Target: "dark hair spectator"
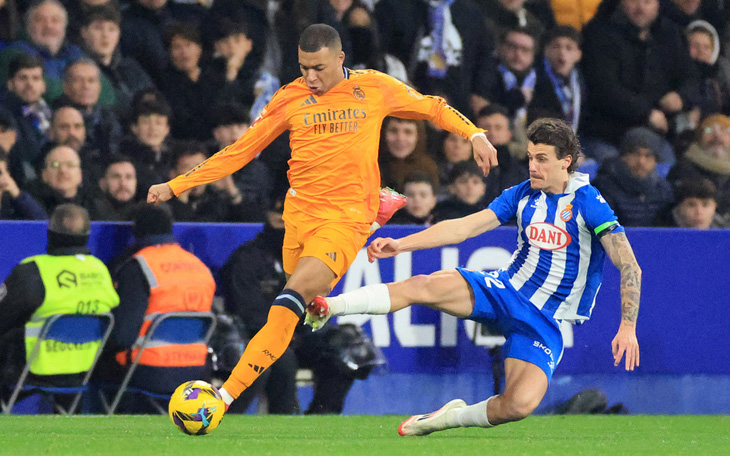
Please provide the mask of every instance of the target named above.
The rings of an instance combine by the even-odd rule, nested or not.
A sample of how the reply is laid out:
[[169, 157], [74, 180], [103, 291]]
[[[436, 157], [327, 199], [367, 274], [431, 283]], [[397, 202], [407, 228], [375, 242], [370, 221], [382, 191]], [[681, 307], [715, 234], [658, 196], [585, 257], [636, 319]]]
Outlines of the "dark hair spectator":
[[153, 86], [153, 82], [141, 66], [132, 58], [123, 56], [119, 49], [119, 43], [121, 32], [121, 14], [116, 6], [108, 4], [88, 8], [83, 18], [80, 31], [83, 46], [86, 52], [98, 65], [101, 71], [101, 78], [102, 88], [100, 98], [102, 105], [108, 99], [113, 99], [113, 106], [116, 112], [121, 116], [125, 115], [129, 108], [131, 99], [136, 92]]
[[404, 188], [403, 193], [408, 199], [405, 207], [394, 214], [389, 223], [395, 225], [399, 224], [410, 225], [410, 224], [423, 225], [429, 224], [431, 220], [433, 210], [437, 202], [436, 193], [430, 174], [421, 172], [415, 172], [408, 175], [404, 183]]
[[658, 150], [661, 146], [661, 137], [646, 127], [629, 129], [621, 140], [619, 157], [613, 157], [604, 161], [592, 183], [599, 191], [613, 209], [620, 223], [625, 226], [652, 226], [657, 216], [673, 203], [672, 186], [656, 172]]

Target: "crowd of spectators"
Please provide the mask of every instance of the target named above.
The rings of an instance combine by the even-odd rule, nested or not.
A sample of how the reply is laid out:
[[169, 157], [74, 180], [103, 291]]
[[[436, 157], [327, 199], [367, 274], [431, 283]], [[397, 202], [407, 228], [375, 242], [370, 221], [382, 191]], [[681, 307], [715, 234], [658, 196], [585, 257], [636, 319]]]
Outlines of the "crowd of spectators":
[[[730, 46], [729, 8], [722, 2], [671, 0], [275, 0], [0, 0], [0, 185], [2, 218], [35, 219], [67, 202], [87, 208], [93, 220], [130, 220], [151, 184], [163, 182], [191, 168], [239, 138], [281, 85], [298, 77], [297, 40], [302, 29], [315, 22], [328, 23], [341, 33], [348, 68], [371, 68], [391, 74], [425, 93], [441, 96], [485, 130], [498, 151], [500, 165], [485, 180], [474, 169], [470, 142], [421, 121], [386, 119], [382, 129], [380, 160], [382, 182], [416, 199], [394, 223], [428, 224], [482, 209], [504, 189], [528, 178], [525, 129], [534, 119], [547, 116], [565, 118], [580, 135], [584, 155], [579, 171], [588, 173], [626, 226], [730, 226]], [[175, 221], [263, 222], [272, 195], [282, 193], [290, 150], [284, 134], [244, 169], [221, 181], [191, 190], [170, 204]], [[713, 211], [702, 223], [685, 213], [689, 204]]]

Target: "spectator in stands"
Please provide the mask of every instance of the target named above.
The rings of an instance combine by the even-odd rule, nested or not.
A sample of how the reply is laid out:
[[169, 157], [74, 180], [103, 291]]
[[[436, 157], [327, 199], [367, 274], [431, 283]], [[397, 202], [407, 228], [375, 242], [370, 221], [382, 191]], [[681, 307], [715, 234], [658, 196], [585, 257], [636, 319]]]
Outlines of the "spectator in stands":
[[136, 169], [130, 158], [120, 155], [110, 157], [104, 176], [97, 182], [102, 194], [95, 197], [91, 204], [90, 213], [93, 220], [116, 221], [132, 221], [134, 217], [134, 212], [138, 207], [135, 199], [137, 187]]
[[[217, 185], [205, 184], [193, 188], [181, 194], [175, 199], [168, 203], [171, 207], [174, 220], [179, 221], [212, 222], [259, 222], [264, 220], [264, 207], [244, 203], [244, 196], [240, 190], [235, 184], [233, 177], [229, 175], [222, 179], [223, 183]], [[175, 164], [169, 175], [169, 180], [189, 171], [207, 159], [206, 149], [204, 144], [194, 141], [180, 142], [174, 150]]]
[[[295, 378], [298, 366], [312, 368], [314, 376], [314, 396], [305, 414], [329, 414], [342, 412], [346, 396], [355, 380], [340, 368], [341, 361], [327, 342], [331, 334], [318, 335], [299, 324], [291, 344], [265, 374], [232, 405], [239, 410], [245, 410], [255, 394], [262, 390], [268, 400], [268, 412], [274, 414], [291, 414], [299, 411]], [[221, 272], [226, 312], [240, 319], [244, 324], [248, 338], [252, 338], [265, 325], [273, 298], [287, 281], [282, 268], [282, 245], [284, 238], [284, 222], [282, 218], [283, 198], [277, 200], [267, 212], [267, 219], [263, 231], [252, 240], [242, 245], [230, 256]]]
[[77, 204], [85, 208], [90, 207], [91, 193], [87, 188], [82, 186], [82, 171], [80, 159], [77, 152], [68, 146], [56, 146], [48, 152], [44, 160], [44, 165], [41, 172], [41, 179], [28, 185], [28, 190], [42, 205], [48, 214], [52, 213], [56, 206], [67, 203]]
[[716, 30], [708, 21], [698, 20], [690, 23], [685, 30], [689, 46], [689, 53], [698, 70], [700, 77], [699, 89], [701, 102], [697, 108], [693, 118], [688, 123], [692, 130], [696, 129], [700, 115], [705, 116], [717, 113], [730, 113], [730, 60], [720, 54], [721, 48], [720, 40]]
[[727, 228], [730, 220], [724, 219], [716, 212], [717, 206], [717, 193], [715, 185], [710, 180], [702, 178], [698, 180], [690, 180], [682, 183], [675, 190], [675, 204], [661, 215], [656, 222], [657, 226], [677, 227], [703, 229], [716, 228]]
[[425, 2], [421, 0], [381, 0], [376, 5], [375, 10], [383, 51], [396, 57], [409, 68], [413, 68], [410, 80], [420, 92], [443, 96], [453, 106], [463, 113], [476, 112], [488, 102], [479, 90], [481, 84], [492, 85], [495, 77], [493, 61], [489, 57], [493, 54], [494, 44], [483, 24], [484, 15], [474, 3], [468, 0]]
[[197, 25], [203, 21], [206, 14], [194, 4], [171, 2], [167, 0], [131, 0], [128, 7], [123, 10], [122, 17], [120, 46], [122, 54], [137, 60], [159, 88], [164, 82], [163, 77], [168, 61], [164, 43], [165, 29], [174, 22], [192, 22]]
[[486, 98], [507, 108], [509, 112], [513, 133], [519, 138], [525, 138], [527, 108], [533, 97], [536, 80], [536, 72], [534, 67], [536, 51], [536, 39], [525, 29], [517, 28], [508, 30], [501, 36], [497, 48], [498, 63], [497, 68], [499, 74], [494, 84], [486, 90]]
[[532, 35], [535, 40], [539, 39], [544, 33], [555, 25], [555, 18], [553, 12], [549, 7], [538, 10], [534, 7], [540, 2], [527, 2], [523, 0], [476, 0], [487, 19], [485, 23], [495, 42], [507, 31], [516, 28], [523, 28]]
[[15, 0], [4, 0], [0, 2], [0, 50], [18, 38], [21, 27], [20, 16]]
[[[233, 190], [230, 186], [231, 181], [235, 183], [243, 197], [242, 204], [253, 207], [260, 208], [260, 216], [256, 218], [263, 222], [264, 215], [262, 209], [270, 206], [270, 196], [274, 190], [274, 179], [271, 170], [267, 164], [257, 157], [235, 173], [231, 175], [232, 179], [224, 178], [210, 184], [221, 190]], [[214, 140], [209, 150], [210, 154], [217, 152], [234, 143], [250, 126], [249, 110], [238, 102], [229, 102], [217, 106], [214, 110], [213, 117], [213, 132]], [[273, 145], [268, 147], [267, 151], [277, 146]]]
[[25, 191], [21, 190], [11, 175], [8, 168], [8, 154], [0, 145], [0, 220], [16, 219], [43, 220], [47, 219], [47, 215], [45, 211], [32, 196]]
[[12, 166], [12, 171], [21, 184], [36, 178], [34, 168], [41, 155], [41, 148], [45, 142], [45, 135], [50, 125], [51, 115], [51, 110], [43, 98], [46, 88], [44, 78], [43, 61], [38, 57], [25, 54], [20, 54], [11, 61], [8, 69], [7, 92], [1, 103], [15, 118], [17, 137]]
[[100, 97], [100, 102], [104, 105], [103, 99], [114, 99], [113, 107], [116, 112], [123, 116], [129, 108], [134, 93], [154, 86], [151, 79], [138, 63], [133, 58], [122, 56], [119, 48], [121, 15], [117, 7], [109, 5], [88, 8], [83, 18], [80, 31], [86, 53], [96, 62], [100, 69], [102, 86]]
[[209, 140], [211, 135], [210, 108], [217, 96], [217, 91], [223, 87], [223, 80], [216, 80], [210, 70], [201, 68], [201, 58], [203, 50], [203, 45], [198, 29], [191, 24], [183, 23], [176, 23], [171, 25], [166, 29], [165, 36], [170, 64], [165, 72], [165, 76], [160, 87], [168, 100], [174, 114], [172, 121], [171, 130], [173, 137], [180, 139], [188, 139]]
[[451, 171], [449, 178], [449, 191], [451, 195], [449, 198], [436, 204], [433, 210], [432, 224], [434, 224], [447, 219], [451, 219], [463, 217], [467, 215], [472, 214], [484, 209], [485, 205], [483, 201], [486, 194], [486, 186], [484, 178], [479, 167], [474, 160], [468, 160], [457, 163]]
[[382, 185], [391, 187], [400, 192], [409, 174], [415, 172], [425, 172], [431, 176], [432, 184], [437, 188], [440, 184], [437, 164], [431, 157], [426, 154], [425, 129], [424, 121], [389, 117], [383, 122], [381, 148], [379, 158]]
[[[681, 31], [659, 15], [659, 0], [606, 0], [600, 6], [597, 14], [583, 30], [584, 37], [582, 67], [585, 77], [588, 97], [581, 141], [586, 155], [599, 161], [618, 154], [617, 142], [631, 127], [648, 126], [665, 135], [672, 129], [671, 119], [679, 113], [690, 109], [698, 100], [698, 77], [693, 66]], [[660, 162], [672, 163], [675, 155], [669, 142], [663, 142], [659, 155]]]
[[661, 146], [661, 137], [646, 127], [638, 127], [629, 130], [621, 141], [620, 156], [606, 159], [598, 170], [596, 178], [592, 182], [613, 209], [620, 223], [625, 226], [652, 226], [657, 216], [674, 202], [671, 186], [665, 179], [657, 174], [656, 169], [658, 151]]
[[[210, 312], [216, 286], [210, 270], [202, 261], [179, 245], [173, 233], [172, 217], [166, 207], [146, 205], [140, 208], [134, 219], [133, 231], [135, 242], [128, 253], [129, 257], [112, 273], [120, 301], [119, 306], [114, 311], [115, 325], [97, 371], [99, 378], [119, 382], [136, 352], [137, 341], [147, 333], [150, 319], [154, 314], [176, 311]], [[175, 344], [156, 346], [144, 351], [130, 384], [161, 393], [169, 394], [180, 384], [191, 379], [210, 380], [210, 374], [206, 368], [207, 346], [180, 346]], [[141, 404], [132, 402], [130, 409], [125, 409], [129, 404], [120, 403], [120, 412], [142, 412]], [[191, 362], [180, 364], [181, 357]]]
[[[86, 210], [76, 205], [66, 204], [58, 206], [53, 212], [48, 225], [47, 253], [29, 257], [13, 268], [10, 274], [0, 286], [0, 336], [0, 371], [2, 375], [0, 385], [13, 388], [29, 355], [26, 351], [26, 346], [34, 346], [38, 331], [48, 317], [61, 313], [98, 313], [107, 312], [119, 305], [119, 299], [106, 266], [98, 259], [91, 255], [87, 246], [90, 230], [90, 220]], [[31, 368], [29, 382], [55, 386], [78, 386], [93, 362], [96, 348], [95, 344], [83, 344], [72, 351], [64, 350], [41, 350]], [[92, 306], [79, 306], [79, 302], [95, 304]], [[94, 277], [87, 281], [82, 277]], [[57, 283], [61, 286], [48, 286]]]
[[136, 164], [138, 181], [137, 194], [142, 195], [151, 184], [166, 179], [174, 165], [171, 150], [173, 142], [169, 137], [170, 127], [171, 108], [163, 98], [148, 102], [141, 102], [133, 108], [133, 113], [129, 128], [132, 134], [123, 139], [119, 146], [119, 152], [132, 158]]
[[227, 20], [221, 20], [214, 41], [214, 58], [210, 64], [213, 80], [216, 85], [216, 99], [220, 101], [234, 100], [251, 107], [250, 118], [256, 118], [264, 107], [271, 99], [280, 86], [278, 79], [264, 68], [261, 61], [253, 56], [253, 41], [249, 36], [249, 31], [245, 25]]
[[705, 178], [713, 182], [718, 192], [718, 205], [717, 212], [725, 217], [730, 211], [730, 118], [724, 115], [715, 114], [710, 116], [703, 120], [697, 132], [697, 139], [689, 148], [682, 158], [670, 171], [667, 178], [675, 188], [684, 183]]
[[111, 108], [104, 107], [100, 103], [101, 86], [100, 69], [92, 59], [84, 58], [71, 63], [64, 71], [63, 95], [53, 105], [57, 109], [63, 106], [72, 106], [79, 110], [84, 118], [86, 133], [86, 141], [91, 148], [98, 149], [105, 157], [115, 151], [122, 134], [122, 130], [117, 116]]
[[86, 129], [83, 116], [79, 110], [71, 106], [63, 106], [54, 111], [50, 128], [48, 132], [48, 141], [43, 148], [44, 153], [58, 145], [65, 145], [71, 147], [79, 154], [83, 167], [82, 171], [88, 182], [96, 183], [103, 176], [105, 169], [105, 157], [101, 150], [94, 147], [86, 142]]
[[394, 215], [388, 223], [398, 225], [426, 225], [430, 224], [432, 212], [437, 202], [435, 189], [430, 174], [416, 172], [410, 174], [406, 179], [404, 185], [404, 194], [408, 199], [405, 207]]
[[547, 32], [543, 39], [543, 56], [536, 64], [536, 79], [533, 97], [528, 107], [527, 118], [528, 124], [541, 117], [553, 117], [562, 119], [569, 123], [577, 133], [581, 118], [584, 114], [584, 107], [586, 99], [585, 87], [582, 75], [577, 66], [582, 56], [580, 32], [570, 26], [559, 26]]
[[524, 156], [526, 161], [526, 149], [513, 141], [508, 116], [508, 110], [496, 104], [491, 104], [480, 111], [476, 121], [476, 125], [487, 130], [487, 137], [497, 150], [498, 164], [485, 179], [486, 191], [483, 203], [488, 204], [502, 193], [505, 189], [523, 182], [529, 178], [528, 167], [523, 164], [518, 157]]
[[0, 52], [0, 82], [4, 83], [9, 77], [8, 69], [9, 63], [19, 54], [24, 53], [39, 57], [43, 60], [44, 75], [47, 87], [45, 97], [50, 102], [59, 97], [63, 91], [61, 85], [64, 68], [70, 63], [82, 57], [83, 53], [77, 46], [67, 42], [65, 38], [67, 22], [67, 14], [63, 5], [57, 0], [35, 0], [28, 8], [26, 14], [25, 31], [27, 35], [27, 40], [23, 39], [12, 43]]

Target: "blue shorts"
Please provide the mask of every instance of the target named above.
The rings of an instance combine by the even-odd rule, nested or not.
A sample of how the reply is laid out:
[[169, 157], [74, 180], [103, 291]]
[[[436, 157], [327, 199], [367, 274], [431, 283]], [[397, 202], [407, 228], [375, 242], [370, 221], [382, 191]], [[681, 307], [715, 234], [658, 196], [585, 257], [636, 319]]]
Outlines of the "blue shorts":
[[475, 298], [474, 312], [467, 318], [483, 324], [492, 330], [502, 334], [506, 337], [505, 349], [506, 357], [520, 359], [536, 365], [544, 371], [549, 383], [553, 372], [561, 359], [563, 348], [563, 340], [557, 321], [545, 315], [533, 304], [513, 287], [504, 271], [483, 272], [457, 268], [473, 290]]

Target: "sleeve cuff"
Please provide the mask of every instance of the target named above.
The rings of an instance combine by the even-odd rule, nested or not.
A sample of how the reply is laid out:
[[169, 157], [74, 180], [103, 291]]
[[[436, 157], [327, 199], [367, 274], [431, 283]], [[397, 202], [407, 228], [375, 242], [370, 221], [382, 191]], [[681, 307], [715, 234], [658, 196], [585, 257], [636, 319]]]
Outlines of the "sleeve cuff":
[[470, 140], [471, 141], [473, 142], [475, 138], [479, 137], [485, 140], [485, 141], [489, 141], [488, 140], [484, 131], [480, 131], [471, 135]]

